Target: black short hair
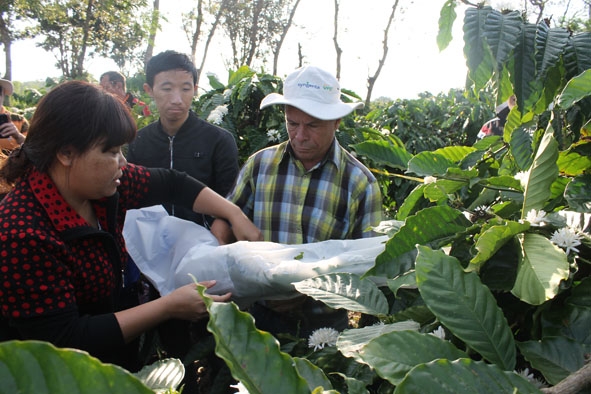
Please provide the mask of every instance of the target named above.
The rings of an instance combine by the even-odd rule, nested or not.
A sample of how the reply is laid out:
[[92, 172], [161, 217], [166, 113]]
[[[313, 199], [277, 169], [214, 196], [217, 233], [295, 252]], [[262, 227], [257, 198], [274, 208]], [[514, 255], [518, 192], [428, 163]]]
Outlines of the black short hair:
[[151, 87], [153, 87], [155, 76], [160, 73], [171, 70], [183, 70], [191, 73], [193, 77], [193, 83], [196, 83], [197, 79], [197, 70], [191, 59], [188, 55], [172, 50], [167, 50], [152, 57], [148, 62], [146, 66], [146, 83]]

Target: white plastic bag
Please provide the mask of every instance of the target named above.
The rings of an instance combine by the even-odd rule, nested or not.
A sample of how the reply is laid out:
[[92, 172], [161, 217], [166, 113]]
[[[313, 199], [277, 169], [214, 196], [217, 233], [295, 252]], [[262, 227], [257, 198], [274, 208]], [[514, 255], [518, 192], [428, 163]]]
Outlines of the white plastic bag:
[[232, 299], [239, 304], [247, 304], [258, 299], [286, 299], [297, 295], [292, 283], [326, 273], [345, 272], [361, 275], [373, 266], [377, 255], [383, 251], [387, 236], [350, 240], [334, 240], [298, 245], [288, 245], [269, 242], [253, 242], [241, 241], [233, 244], [220, 246], [215, 238], [207, 229], [192, 222], [170, 216], [161, 206], [128, 211], [123, 232], [129, 253], [142, 272], [163, 296], [181, 286], [192, 282], [190, 273], [199, 281], [215, 279], [217, 283], [209, 292], [213, 294], [222, 294], [229, 291], [233, 294]]

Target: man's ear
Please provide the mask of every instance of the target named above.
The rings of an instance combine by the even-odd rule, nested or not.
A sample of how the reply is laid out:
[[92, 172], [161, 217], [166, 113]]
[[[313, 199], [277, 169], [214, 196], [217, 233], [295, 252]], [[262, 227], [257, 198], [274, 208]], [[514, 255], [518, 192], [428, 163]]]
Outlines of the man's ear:
[[153, 97], [153, 93], [152, 89], [149, 84], [145, 83], [143, 85], [144, 92], [148, 94], [151, 97]]
[[73, 150], [70, 146], [66, 146], [66, 147], [61, 148], [58, 152], [56, 156], [58, 161], [65, 167], [68, 167], [72, 165], [75, 156]]

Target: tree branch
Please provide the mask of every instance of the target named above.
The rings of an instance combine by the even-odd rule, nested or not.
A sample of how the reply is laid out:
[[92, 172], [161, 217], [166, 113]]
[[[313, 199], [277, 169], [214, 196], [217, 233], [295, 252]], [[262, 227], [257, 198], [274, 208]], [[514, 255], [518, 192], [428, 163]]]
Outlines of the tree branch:
[[546, 394], [574, 394], [578, 393], [583, 389], [587, 387], [591, 386], [591, 363], [586, 363], [582, 368], [575, 372], [570, 375], [554, 386], [549, 388], [544, 388], [540, 390]]

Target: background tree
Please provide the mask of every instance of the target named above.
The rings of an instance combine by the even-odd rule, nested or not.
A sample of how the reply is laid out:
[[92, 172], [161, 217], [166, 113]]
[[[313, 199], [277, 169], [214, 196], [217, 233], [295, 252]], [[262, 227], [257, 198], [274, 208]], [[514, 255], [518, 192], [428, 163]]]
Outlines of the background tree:
[[377, 79], [378, 78], [387, 57], [388, 51], [388, 39], [389, 31], [393, 21], [399, 4], [399, 0], [395, 0], [385, 29], [384, 34], [382, 56], [378, 63], [378, 67], [375, 72], [373, 76], [368, 77], [367, 92], [365, 103], [365, 107], [369, 108], [371, 100], [372, 91]]
[[188, 36], [191, 47], [191, 57], [196, 65], [198, 64], [197, 59], [197, 48], [200, 40], [205, 32], [204, 27], [205, 20], [207, 15], [211, 15], [214, 19], [208, 32], [203, 49], [200, 63], [197, 69], [197, 75], [196, 84], [199, 84], [200, 77], [207, 57], [208, 50], [221, 19], [223, 13], [228, 5], [228, 0], [216, 1], [210, 1], [208, 5], [205, 9], [207, 13], [204, 13], [203, 0], [198, 0], [195, 9], [184, 15], [184, 19], [183, 26]]
[[151, 22], [149, 28], [148, 41], [143, 61], [144, 69], [150, 59], [153, 55], [154, 45], [156, 38], [157, 32], [159, 28], [160, 14], [160, 4], [159, 0], [154, 0], [153, 5], [151, 18]]
[[228, 5], [222, 17], [224, 30], [230, 41], [232, 52], [231, 69], [237, 69], [244, 65], [251, 67], [265, 64], [270, 53], [278, 55], [286, 35], [292, 23], [295, 12], [300, 0], [257, 0], [253, 1], [235, 0], [228, 0]]
[[3, 46], [5, 54], [5, 73], [4, 78], [11, 80], [12, 69], [11, 54], [11, 46], [13, 39], [13, 26], [14, 12], [13, 10], [14, 6], [13, 2], [7, 1], [2, 1], [0, 4], [0, 41]]
[[276, 21], [272, 21], [272, 23], [278, 23], [277, 32], [272, 40], [273, 66], [273, 75], [277, 75], [278, 71], [278, 64], [280, 52], [286, 36], [293, 22], [293, 19], [300, 1], [301, 0], [295, 0], [292, 5], [292, 1], [286, 1], [284, 6], [285, 12], [280, 20]]
[[338, 42], [338, 30], [339, 8], [339, 0], [334, 0], [334, 28], [333, 41], [335, 49], [336, 55], [336, 78], [340, 80], [341, 66], [342, 49]]
[[57, 61], [56, 65], [61, 71], [64, 78], [72, 79], [85, 77], [86, 71], [84, 66], [86, 61], [97, 56], [113, 59], [122, 70], [128, 64], [135, 64], [138, 57], [137, 52], [145, 40], [149, 29], [142, 21], [152, 21], [146, 13], [146, 0], [130, 1], [120, 1], [112, 0], [102, 1], [88, 0], [84, 2], [69, 0], [59, 0], [26, 3], [23, 12], [35, 22], [34, 34], [42, 39], [40, 47], [55, 54]]

